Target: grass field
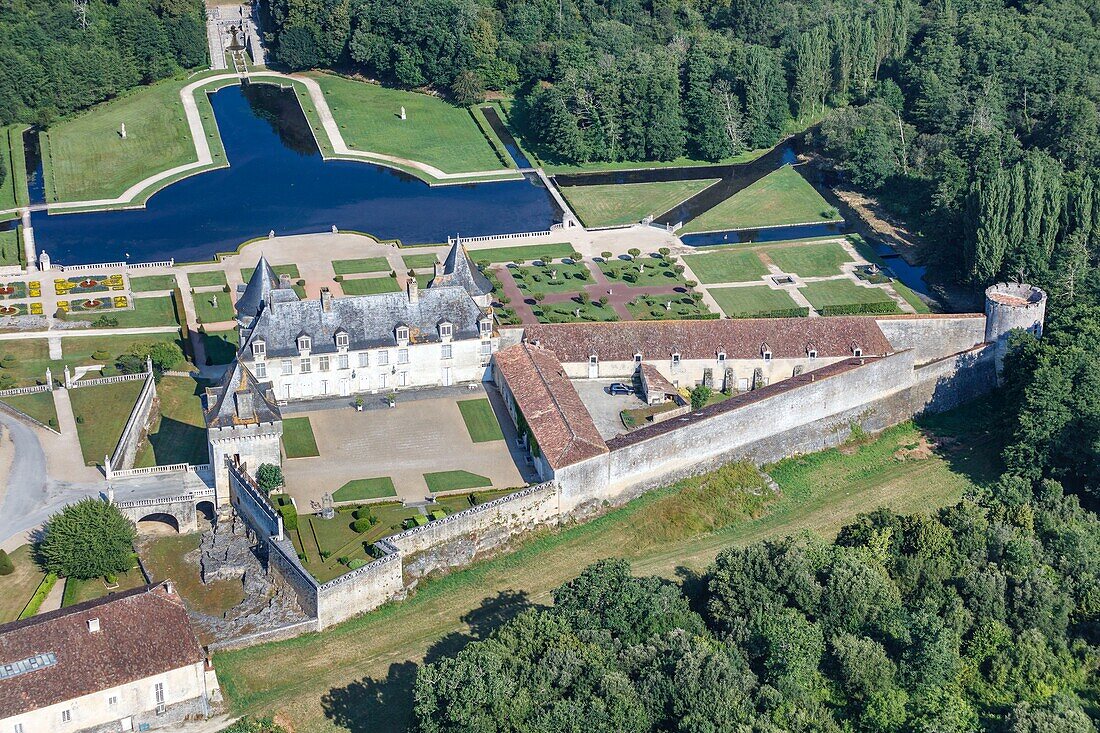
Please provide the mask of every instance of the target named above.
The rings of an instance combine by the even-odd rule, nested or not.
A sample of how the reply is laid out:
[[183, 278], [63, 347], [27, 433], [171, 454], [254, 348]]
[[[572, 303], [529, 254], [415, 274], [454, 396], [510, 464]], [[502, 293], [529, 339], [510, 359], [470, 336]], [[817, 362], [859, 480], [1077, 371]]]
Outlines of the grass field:
[[335, 501], [359, 501], [396, 496], [396, 490], [391, 477], [377, 477], [379, 478], [358, 479], [348, 482], [334, 492], [332, 496]]
[[283, 447], [287, 458], [297, 458], [318, 456], [319, 452], [310, 422], [308, 417], [296, 417], [283, 420]]
[[489, 478], [463, 470], [452, 470], [448, 471], [425, 473], [424, 477], [429, 490], [431, 493], [464, 489], [477, 488], [491, 486], [492, 482]]
[[[945, 433], [963, 437], [952, 453], [934, 452], [922, 458], [897, 459], [898, 448], [921, 441], [921, 431], [907, 422], [866, 444], [785, 461], [769, 468], [782, 492], [770, 500], [755, 501], [740, 488], [760, 480], [734, 467], [648, 494], [592, 522], [532, 536], [518, 551], [419, 585], [414, 596], [321, 633], [216, 656], [219, 678], [235, 713], [277, 713], [297, 731], [371, 730], [381, 733], [405, 730], [411, 718], [412, 684], [417, 666], [425, 658], [452, 654], [527, 607], [551, 603], [550, 591], [599, 559], [622, 556], [632, 561], [635, 572], [675, 579], [703, 571], [723, 548], [806, 531], [830, 537], [859, 514], [884, 505], [900, 512], [922, 513], [953, 502], [980, 483], [990, 480], [995, 452], [986, 435], [960, 432], [958, 426], [984, 426], [979, 417], [987, 405], [977, 405], [942, 421]], [[285, 675], [285, 659], [293, 659], [297, 674]]]
[[401, 258], [406, 268], [411, 269], [428, 269], [433, 268], [438, 260], [436, 255], [427, 253], [404, 255]]
[[345, 295], [366, 295], [401, 291], [397, 280], [388, 276], [376, 276], [366, 278], [346, 279], [339, 283], [341, 289]]
[[683, 262], [690, 268], [700, 283], [748, 282], [761, 279], [769, 272], [754, 251], [740, 250], [727, 250], [711, 253], [685, 256]]
[[680, 233], [715, 231], [828, 221], [838, 219], [836, 212], [796, 170], [788, 165], [769, 174], [687, 223]]
[[886, 302], [893, 303], [892, 299], [884, 291], [879, 288], [860, 287], [847, 279], [839, 279], [808, 283], [800, 289], [803, 294], [816, 309], [820, 310], [823, 306], [862, 303], [879, 303]]
[[44, 573], [33, 559], [32, 549], [30, 545], [23, 545], [8, 553], [15, 569], [12, 574], [0, 577], [0, 624], [16, 620], [44, 577]]
[[644, 183], [562, 187], [561, 192], [584, 225], [588, 227], [619, 226], [635, 223], [650, 215], [656, 216], [665, 212], [716, 182], [716, 179]]
[[332, 262], [333, 270], [336, 275], [342, 275], [366, 273], [388, 272], [391, 268], [386, 257], [370, 257], [368, 258], [341, 260], [336, 260]]
[[190, 287], [195, 288], [213, 286], [225, 286], [227, 283], [226, 273], [222, 270], [213, 270], [215, 271], [193, 272], [188, 273], [187, 277]]
[[472, 441], [476, 443], [503, 440], [504, 437], [493, 409], [488, 399], [484, 398], [461, 400], [457, 402], [460, 411]]
[[116, 578], [117, 587], [108, 588], [102, 578], [93, 578], [85, 580], [70, 578], [65, 581], [65, 587], [63, 595], [62, 606], [66, 607], [87, 601], [96, 599], [126, 590], [139, 587], [145, 584], [145, 579], [140, 569], [134, 568], [123, 573], [118, 574]]
[[128, 381], [70, 390], [69, 394], [77, 424], [77, 430], [83, 456], [87, 465], [96, 465], [102, 463], [105, 457], [112, 454], [143, 385], [143, 380]]
[[2, 398], [4, 402], [44, 424], [58, 430], [57, 415], [53, 392], [48, 391], [22, 395], [14, 395]]
[[23, 155], [22, 132], [26, 127], [22, 125], [12, 125], [0, 128], [0, 166], [5, 171], [6, 175], [0, 185], [0, 210], [12, 209], [27, 203], [25, 161]]
[[150, 429], [147, 440], [140, 447], [135, 462], [135, 467], [176, 464], [185, 462], [195, 464], [207, 463], [209, 459], [207, 448], [205, 424], [201, 401], [202, 385], [189, 377], [163, 376], [157, 386], [157, 395], [160, 401], [160, 414]]
[[[220, 579], [203, 585], [197, 563], [187, 562], [184, 557], [198, 548], [202, 535], [197, 533], [150, 538], [139, 542], [137, 548], [145, 567], [154, 582], [171, 579], [189, 609], [202, 613], [219, 616], [245, 599], [242, 583], [238, 580]], [[201, 643], [208, 643], [213, 639], [201, 639]]]
[[16, 226], [15, 228], [0, 231], [0, 266], [5, 266], [20, 265], [22, 250], [22, 245], [20, 233], [20, 227]]
[[[429, 164], [447, 173], [500, 170], [505, 168], [473, 118], [466, 109], [452, 105], [435, 96], [386, 88], [329, 74], [311, 74], [321, 87], [348, 148], [396, 156]], [[406, 120], [399, 119], [401, 106], [406, 109]]]
[[216, 323], [234, 320], [236, 313], [230, 294], [219, 291], [210, 292], [200, 292], [192, 294], [195, 313], [199, 323]]
[[672, 320], [697, 319], [706, 316], [710, 311], [702, 301], [698, 303], [689, 295], [679, 295], [654, 294], [643, 295], [633, 299], [626, 304], [629, 313], [637, 320]]
[[599, 264], [600, 269], [610, 281], [639, 287], [650, 286], [681, 286], [685, 284], [684, 278], [676, 272], [673, 259], [659, 255], [645, 255], [631, 259], [611, 258]]
[[230, 364], [235, 356], [239, 345], [239, 333], [236, 328], [222, 331], [215, 331], [203, 333], [203, 340], [207, 356], [211, 365]]
[[527, 262], [543, 258], [551, 258], [558, 259], [569, 256], [574, 249], [571, 243], [552, 243], [543, 245], [530, 245], [481, 249], [469, 251], [471, 259], [475, 262], [500, 263], [516, 262], [521, 260]]
[[824, 242], [820, 243], [810, 243], [762, 249], [767, 257], [784, 272], [797, 274], [801, 277], [826, 277], [840, 274], [842, 263], [852, 262], [851, 258], [841, 245], [835, 242]]
[[726, 315], [732, 318], [752, 317], [759, 314], [796, 308], [797, 304], [786, 292], [772, 289], [765, 285], [723, 288], [712, 288], [708, 291]]
[[133, 298], [134, 310], [113, 310], [96, 313], [74, 313], [64, 317], [66, 321], [83, 321], [93, 323], [102, 316], [116, 322], [108, 327], [127, 328], [165, 326], [174, 326], [178, 328], [180, 324], [174, 300], [171, 295]]
[[130, 277], [130, 286], [132, 292], [141, 292], [172, 291], [176, 286], [176, 280], [174, 275], [151, 275], [153, 276], [134, 277]]
[[[163, 333], [91, 337], [86, 336], [62, 338], [63, 362], [72, 366], [105, 362], [113, 366], [118, 356], [129, 351], [133, 346], [163, 342], [174, 343], [182, 349], [181, 334], [177, 333]], [[107, 360], [96, 359], [92, 356], [98, 351], [105, 351], [109, 356]], [[173, 367], [181, 370], [189, 368], [184, 359]]]
[[[150, 86], [138, 88], [116, 99], [97, 106], [75, 117], [57, 123], [47, 130], [49, 157], [44, 167], [48, 201], [73, 201], [119, 197], [129, 186], [156, 173], [197, 159], [178, 92], [186, 82], [182, 80], [167, 80]], [[125, 123], [127, 135], [124, 140], [120, 134], [120, 126]]]
[[572, 299], [563, 303], [544, 303], [533, 306], [533, 313], [541, 323], [594, 322], [610, 322], [619, 320], [617, 313], [610, 305], [602, 306], [596, 301], [591, 301], [582, 304]]

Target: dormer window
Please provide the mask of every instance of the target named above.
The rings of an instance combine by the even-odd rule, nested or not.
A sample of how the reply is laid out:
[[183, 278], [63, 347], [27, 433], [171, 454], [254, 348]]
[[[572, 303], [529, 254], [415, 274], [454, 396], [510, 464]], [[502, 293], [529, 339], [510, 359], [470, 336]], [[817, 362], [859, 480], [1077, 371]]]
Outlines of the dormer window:
[[807, 353], [809, 359], [814, 360], [818, 357], [818, 353], [816, 349], [809, 349]]
[[409, 328], [406, 326], [398, 326], [395, 331], [395, 335], [398, 342], [407, 343], [409, 339]]
[[589, 366], [597, 366], [598, 362], [598, 357], [595, 353], [589, 356]]
[[720, 350], [717, 354], [717, 360], [720, 365], [724, 364], [726, 360], [726, 352]]
[[672, 366], [675, 368], [680, 366], [681, 360], [681, 354], [678, 352], [673, 352], [672, 355]]
[[335, 342], [338, 349], [348, 349], [350, 341], [349, 336], [346, 332], [341, 331], [336, 333], [335, 338]]
[[491, 337], [492, 331], [492, 318], [485, 318], [480, 321], [480, 334], [482, 338], [487, 338]]
[[861, 348], [859, 347], [853, 347], [853, 353], [854, 357], [862, 357], [863, 353]]
[[641, 364], [642, 362], [643, 357], [641, 353], [637, 352], [633, 355], [634, 364]]
[[257, 359], [264, 359], [266, 356], [266, 343], [262, 340], [258, 340], [254, 342], [253, 341], [252, 350], [253, 357]]
[[453, 334], [453, 325], [450, 323], [442, 323], [439, 327], [440, 337], [443, 339], [448, 339], [452, 338]]
[[300, 353], [305, 353], [310, 351], [312, 341], [310, 337], [306, 335], [298, 336], [297, 342], [297, 346]]
[[770, 348], [768, 344], [764, 343], [761, 346], [761, 353], [762, 357], [765, 362], [770, 362], [772, 358], [772, 353]]

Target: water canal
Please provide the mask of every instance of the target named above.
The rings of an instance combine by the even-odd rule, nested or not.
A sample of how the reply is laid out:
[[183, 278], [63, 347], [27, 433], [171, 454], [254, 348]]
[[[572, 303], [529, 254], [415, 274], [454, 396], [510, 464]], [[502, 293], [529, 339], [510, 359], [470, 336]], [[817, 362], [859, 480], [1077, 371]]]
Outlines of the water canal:
[[366, 232], [383, 239], [397, 238], [408, 244], [445, 241], [448, 235], [476, 236], [548, 229], [561, 215], [551, 197], [535, 176], [517, 181], [431, 187], [405, 173], [366, 162], [323, 160], [293, 91], [264, 84], [226, 87], [210, 96], [231, 167], [187, 178], [155, 194], [144, 209], [56, 215], [35, 212], [33, 219], [38, 247], [58, 262], [147, 261], [203, 261], [272, 230], [281, 235], [328, 231], [331, 227]]

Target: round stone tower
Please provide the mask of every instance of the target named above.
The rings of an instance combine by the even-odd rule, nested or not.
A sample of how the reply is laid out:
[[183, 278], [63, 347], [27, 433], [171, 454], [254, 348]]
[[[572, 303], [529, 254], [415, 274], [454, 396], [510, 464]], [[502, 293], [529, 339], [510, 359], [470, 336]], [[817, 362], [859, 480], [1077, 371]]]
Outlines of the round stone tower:
[[1047, 298], [1047, 294], [1040, 288], [1024, 283], [998, 283], [986, 288], [985, 313], [986, 317], [985, 342], [996, 344], [996, 362], [998, 374], [1000, 373], [1004, 356], [1007, 350], [1008, 335], [1012, 330], [1021, 329], [1030, 332], [1037, 338], [1042, 335]]

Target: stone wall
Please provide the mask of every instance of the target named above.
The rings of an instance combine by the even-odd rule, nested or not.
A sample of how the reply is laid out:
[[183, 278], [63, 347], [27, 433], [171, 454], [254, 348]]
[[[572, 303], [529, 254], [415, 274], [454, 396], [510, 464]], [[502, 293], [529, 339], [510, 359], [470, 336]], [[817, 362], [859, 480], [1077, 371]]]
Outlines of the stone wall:
[[968, 350], [984, 342], [986, 322], [982, 314], [961, 314], [957, 315], [913, 315], [885, 317], [875, 320], [895, 350], [914, 350], [916, 364], [921, 364], [953, 354]]
[[227, 467], [227, 460], [241, 464], [250, 472], [254, 473], [263, 463], [282, 465], [281, 445], [282, 421], [222, 428], [207, 428], [208, 448], [211, 468], [215, 478], [216, 504], [220, 507], [230, 500], [230, 481]]
[[140, 444], [145, 437], [153, 419], [157, 398], [155, 381], [151, 372], [146, 378], [138, 397], [120, 436], [119, 440], [109, 461], [108, 471], [129, 469], [133, 467]]
[[397, 554], [388, 554], [358, 569], [340, 576], [318, 587], [317, 616], [317, 628], [321, 630], [366, 611], [374, 609], [402, 594], [404, 588], [401, 556]]
[[232, 505], [238, 513], [260, 537], [267, 538], [274, 537], [283, 539], [283, 527], [282, 518], [272, 504], [246, 472], [231, 464], [226, 464], [226, 472], [230, 479], [230, 492]]

